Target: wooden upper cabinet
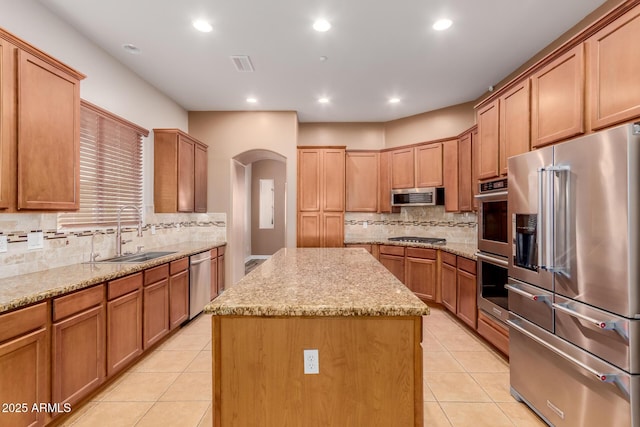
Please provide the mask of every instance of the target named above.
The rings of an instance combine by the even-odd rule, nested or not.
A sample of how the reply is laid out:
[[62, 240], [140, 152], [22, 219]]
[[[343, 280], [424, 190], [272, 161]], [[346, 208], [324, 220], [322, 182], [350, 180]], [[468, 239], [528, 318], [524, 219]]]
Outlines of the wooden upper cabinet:
[[391, 163], [391, 185], [392, 189], [415, 188], [415, 156], [413, 147], [408, 147], [390, 151]]
[[432, 143], [415, 147], [415, 182], [416, 187], [438, 187], [443, 186], [443, 143]]
[[499, 101], [495, 100], [477, 111], [478, 138], [478, 179], [482, 180], [499, 176]]
[[444, 174], [445, 200], [445, 211], [450, 212], [457, 212], [459, 209], [459, 187], [458, 164], [459, 158], [458, 139], [446, 141], [440, 144], [443, 152]]
[[199, 143], [195, 143], [194, 160], [194, 212], [201, 213], [207, 212], [207, 193], [208, 167], [207, 146]]
[[532, 75], [531, 80], [531, 104], [532, 108], [531, 117], [531, 147], [539, 147], [584, 133], [584, 48], [581, 44], [560, 56]]
[[474, 197], [472, 199], [473, 209], [474, 211], [478, 209], [478, 202], [475, 197], [478, 193], [479, 188], [478, 181], [479, 144], [478, 139], [478, 132], [476, 127], [471, 133], [472, 156], [471, 161], [472, 165], [471, 170], [471, 177], [472, 193]]
[[164, 213], [187, 212], [206, 212], [206, 191], [207, 169], [206, 152], [207, 146], [179, 129], [154, 129], [154, 199], [155, 211]]
[[499, 167], [500, 175], [507, 175], [507, 158], [530, 151], [530, 79], [526, 79], [500, 97], [499, 142]]
[[637, 6], [595, 34], [587, 40], [590, 101], [590, 111], [591, 129], [594, 130], [640, 117], [640, 50], [637, 43], [640, 38], [640, 6]]
[[18, 109], [17, 134], [18, 209], [59, 210], [74, 210], [79, 208], [79, 192], [80, 174], [79, 169], [80, 117], [80, 81], [78, 76], [63, 70], [50, 61], [46, 61], [31, 53], [18, 49], [17, 84]]
[[386, 151], [379, 154], [379, 198], [378, 213], [387, 213], [392, 212], [391, 201], [391, 171], [390, 152]]
[[345, 147], [304, 147], [298, 148], [298, 186], [297, 190], [298, 200], [297, 243], [298, 247], [308, 247], [343, 246], [344, 242], [345, 179]]
[[[458, 175], [458, 210], [464, 212], [473, 211], [473, 178], [472, 169], [473, 171], [472, 154], [473, 132], [468, 131], [458, 139], [458, 155], [457, 159], [458, 163], [457, 171]], [[448, 162], [445, 153], [445, 179], [447, 175]], [[448, 189], [445, 182], [445, 197], [447, 197]], [[446, 207], [446, 198], [445, 200], [445, 209]]]
[[4, 39], [0, 38], [0, 209], [4, 209], [10, 207], [10, 202], [12, 190], [16, 188], [15, 178], [17, 174], [15, 160], [12, 159], [13, 153], [15, 149], [15, 136], [16, 110], [15, 71], [16, 73], [15, 61], [16, 47]]
[[320, 185], [321, 179], [320, 175], [322, 154], [318, 149], [298, 149], [298, 210], [305, 212], [315, 212], [320, 210]]
[[345, 160], [346, 166], [346, 211], [351, 212], [378, 212], [379, 176], [379, 152], [347, 152]]
[[337, 148], [335, 149], [324, 149], [323, 153], [322, 182], [323, 193], [322, 202], [322, 207], [323, 211], [340, 212], [344, 212], [345, 208], [345, 148]]

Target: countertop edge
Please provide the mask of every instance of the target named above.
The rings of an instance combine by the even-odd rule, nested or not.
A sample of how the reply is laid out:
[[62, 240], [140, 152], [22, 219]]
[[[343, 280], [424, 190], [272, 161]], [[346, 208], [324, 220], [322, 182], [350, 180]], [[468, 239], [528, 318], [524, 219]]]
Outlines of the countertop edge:
[[[115, 263], [111, 264], [111, 268], [121, 267], [116, 271], [105, 272], [103, 275], [97, 275], [88, 279], [75, 282], [71, 282], [48, 289], [16, 298], [4, 303], [0, 303], [0, 314], [15, 310], [53, 298], [80, 290], [139, 272], [160, 265], [164, 264], [215, 248], [225, 246], [228, 242], [223, 242], [209, 243], [199, 242], [194, 245], [193, 249], [183, 250], [176, 250], [176, 253], [139, 263]], [[107, 264], [98, 264], [82, 263], [52, 269], [52, 271], [84, 266], [109, 265]], [[179, 244], [160, 247], [153, 249], [160, 251], [165, 250], [170, 251], [181, 245]], [[13, 277], [23, 277], [27, 280], [30, 275], [41, 273], [37, 272]]]
[[433, 244], [413, 242], [408, 242], [390, 241], [382, 238], [380, 239], [349, 239], [344, 241], [344, 245], [367, 244], [373, 244], [395, 246], [414, 247], [432, 249], [438, 249], [473, 260], [477, 260], [476, 253], [478, 248], [474, 248], [472, 252], [451, 246], [451, 245], [472, 246], [471, 244], [457, 243]]

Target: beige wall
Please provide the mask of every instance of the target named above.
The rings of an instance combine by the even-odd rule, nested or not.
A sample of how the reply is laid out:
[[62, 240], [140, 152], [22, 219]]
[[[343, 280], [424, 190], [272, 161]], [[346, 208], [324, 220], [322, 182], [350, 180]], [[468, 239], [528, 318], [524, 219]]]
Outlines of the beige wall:
[[298, 146], [345, 146], [349, 149], [371, 149], [376, 150], [384, 148], [384, 123], [367, 123], [351, 122], [339, 123], [333, 122], [331, 123], [300, 123], [299, 127]]
[[[285, 243], [287, 247], [296, 247], [296, 189], [298, 120], [296, 112], [189, 112], [189, 133], [208, 145], [208, 166], [209, 170], [208, 189], [208, 210], [215, 212], [225, 212], [230, 221], [228, 225], [230, 260], [235, 267], [227, 266], [227, 272], [231, 273], [229, 283], [232, 284], [241, 278], [239, 265], [244, 263], [244, 234], [237, 231], [243, 227], [245, 212], [234, 213], [232, 207], [232, 177], [236, 175], [232, 172], [235, 167], [232, 159], [239, 154], [252, 150], [269, 150], [278, 153], [286, 159], [287, 198]], [[240, 207], [240, 202], [235, 200], [234, 204]], [[244, 193], [238, 196], [245, 197]]]
[[385, 123], [385, 148], [394, 147], [435, 140], [453, 137], [458, 135], [471, 127], [475, 124], [474, 102], [469, 102], [452, 106], [388, 122]]
[[[261, 160], [252, 163], [251, 182], [251, 255], [272, 255], [278, 250], [285, 246], [285, 232], [284, 223], [286, 168], [285, 163], [274, 160]], [[275, 200], [274, 229], [259, 229], [259, 211], [260, 179], [274, 179]]]

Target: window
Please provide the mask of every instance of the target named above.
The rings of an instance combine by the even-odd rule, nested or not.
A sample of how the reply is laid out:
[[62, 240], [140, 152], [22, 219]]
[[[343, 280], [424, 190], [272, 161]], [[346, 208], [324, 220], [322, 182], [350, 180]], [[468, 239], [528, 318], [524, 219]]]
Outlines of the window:
[[[58, 218], [58, 227], [112, 226], [116, 224], [119, 207], [132, 204], [142, 210], [143, 181], [142, 176], [142, 138], [148, 136], [148, 131], [83, 100], [81, 104], [80, 125], [80, 207], [78, 211], [60, 214]], [[137, 224], [137, 214], [129, 209], [122, 212], [122, 224]]]

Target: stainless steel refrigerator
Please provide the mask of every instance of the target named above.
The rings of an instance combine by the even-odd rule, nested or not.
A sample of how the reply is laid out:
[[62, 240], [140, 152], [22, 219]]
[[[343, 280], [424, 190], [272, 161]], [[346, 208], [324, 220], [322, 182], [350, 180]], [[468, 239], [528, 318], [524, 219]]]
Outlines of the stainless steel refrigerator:
[[511, 223], [508, 236], [510, 244], [508, 296], [510, 339], [510, 379], [512, 395], [526, 403], [552, 426], [640, 426], [640, 124], [628, 124], [513, 157], [508, 160], [508, 212]]

